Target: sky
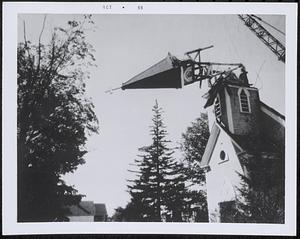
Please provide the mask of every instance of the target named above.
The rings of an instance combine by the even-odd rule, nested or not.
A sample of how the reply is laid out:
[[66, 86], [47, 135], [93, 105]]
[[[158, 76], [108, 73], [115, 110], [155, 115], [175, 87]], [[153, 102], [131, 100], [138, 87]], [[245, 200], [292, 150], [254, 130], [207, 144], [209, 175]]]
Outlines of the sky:
[[[79, 166], [75, 172], [64, 176], [65, 181], [76, 188], [80, 194], [87, 195], [83, 200], [91, 200], [98, 203], [105, 203], [110, 217], [118, 206], [124, 207], [129, 200], [129, 195], [126, 191], [127, 179], [132, 178], [132, 173], [127, 171], [138, 154], [138, 148], [150, 144], [149, 128], [152, 116], [152, 109], [156, 99], [164, 111], [163, 117], [168, 133], [168, 137], [172, 142], [171, 146], [176, 148], [181, 140], [181, 135], [186, 129], [204, 110], [205, 99], [201, 98], [207, 92], [207, 87], [199, 88], [199, 82], [180, 89], [117, 90], [110, 94], [105, 91], [119, 86], [137, 74], [164, 58], [169, 52], [180, 59], [184, 59], [184, 53], [197, 48], [215, 45], [211, 49], [204, 51], [201, 56], [204, 61], [234, 63], [243, 63], [247, 69], [249, 81], [259, 90], [261, 100], [284, 115], [285, 111], [285, 78], [285, 66], [244, 24], [236, 15], [129, 15], [124, 14], [112, 15], [92, 15], [96, 30], [87, 32], [87, 41], [94, 46], [97, 68], [90, 69], [91, 77], [86, 83], [88, 94], [95, 106], [95, 112], [99, 120], [99, 134], [90, 136], [87, 143], [88, 152], [85, 157], [87, 163]], [[44, 15], [23, 15], [18, 15], [18, 42], [23, 41], [23, 21], [25, 21], [27, 39], [37, 44]], [[42, 38], [42, 42], [47, 42], [54, 27], [63, 26], [69, 20], [83, 19], [81, 15], [61, 15], [47, 14], [45, 28]], [[285, 17], [280, 15], [258, 15], [281, 30], [285, 32]], [[276, 37], [284, 44], [284, 36], [265, 26]], [[176, 156], [180, 159], [181, 153], [177, 152]]]

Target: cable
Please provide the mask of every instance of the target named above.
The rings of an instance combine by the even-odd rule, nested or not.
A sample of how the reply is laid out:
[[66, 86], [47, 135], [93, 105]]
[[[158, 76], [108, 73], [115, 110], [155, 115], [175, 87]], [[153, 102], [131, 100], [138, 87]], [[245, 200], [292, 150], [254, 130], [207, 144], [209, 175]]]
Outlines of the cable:
[[259, 78], [261, 83], [261, 86], [258, 88], [259, 92], [262, 88], [263, 90], [263, 82], [260, 78], [259, 76]]
[[[231, 39], [231, 34], [225, 30], [224, 30], [228, 38], [233, 49], [235, 53], [235, 54], [239, 60], [240, 62], [241, 58], [236, 47], [232, 38]], [[232, 28], [228, 27], [228, 25], [226, 17], [223, 17], [224, 21], [225, 22], [223, 22], [226, 28], [224, 29], [230, 29]]]
[[263, 65], [265, 64], [266, 60], [264, 60], [259, 69], [257, 73], [256, 71], [257, 76], [255, 81], [254, 85], [255, 87], [258, 79], [259, 78], [260, 80], [259, 74], [262, 69]]

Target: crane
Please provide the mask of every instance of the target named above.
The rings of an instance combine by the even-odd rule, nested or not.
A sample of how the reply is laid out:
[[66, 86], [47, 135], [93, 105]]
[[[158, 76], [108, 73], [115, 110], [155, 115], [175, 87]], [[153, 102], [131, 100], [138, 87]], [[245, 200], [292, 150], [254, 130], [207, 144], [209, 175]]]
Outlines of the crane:
[[[238, 15], [238, 16], [245, 24], [251, 31], [253, 31], [260, 40], [277, 56], [279, 60], [285, 63], [285, 46], [278, 40], [268, 31], [254, 18], [256, 18], [262, 21], [263, 20], [258, 17], [254, 15], [244, 14], [242, 15]], [[281, 32], [282, 33], [280, 30], [276, 29], [276, 30]]]

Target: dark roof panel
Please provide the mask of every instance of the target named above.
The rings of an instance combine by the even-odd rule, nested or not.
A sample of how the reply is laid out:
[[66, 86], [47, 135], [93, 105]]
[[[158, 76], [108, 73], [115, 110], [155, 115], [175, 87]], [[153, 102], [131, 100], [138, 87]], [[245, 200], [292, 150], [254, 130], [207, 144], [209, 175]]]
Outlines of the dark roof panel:
[[274, 109], [267, 105], [261, 101], [260, 100], [261, 107], [263, 107], [270, 111], [271, 112], [275, 115], [283, 120], [285, 120], [285, 116], [281, 114]]
[[69, 207], [70, 213], [69, 212], [68, 216], [91, 216], [95, 215], [95, 206], [93, 202], [94, 201], [82, 201], [77, 205], [73, 205]]
[[150, 67], [146, 70], [135, 76], [128, 81], [122, 84], [122, 90], [129, 89], [138, 89], [161, 88], [181, 88], [181, 71], [179, 66], [180, 60], [173, 56], [169, 53], [167, 57]]
[[106, 206], [105, 204], [96, 203], [95, 206], [96, 212], [95, 214], [96, 216], [101, 215], [107, 215], [107, 211]]

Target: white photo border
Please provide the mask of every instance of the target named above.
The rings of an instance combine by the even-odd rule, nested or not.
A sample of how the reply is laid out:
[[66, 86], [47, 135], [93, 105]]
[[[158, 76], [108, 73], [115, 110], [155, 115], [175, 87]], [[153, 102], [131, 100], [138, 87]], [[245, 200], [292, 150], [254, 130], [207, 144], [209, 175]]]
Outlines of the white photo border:
[[[2, 226], [4, 235], [47, 234], [177, 234], [201, 234], [240, 235], [296, 235], [296, 183], [297, 157], [296, 153], [297, 129], [297, 21], [297, 3], [151, 3], [147, 2], [139, 3], [108, 3], [87, 3], [71, 2], [65, 3], [27, 2], [3, 2], [3, 56], [2, 60], [3, 64], [2, 92], [3, 96], [2, 147], [3, 147], [2, 166]], [[27, 223], [17, 223], [17, 111], [17, 59], [17, 15], [25, 13], [84, 14], [203, 14], [242, 14], [246, 13], [257, 14], [281, 14], [286, 16], [286, 68], [285, 72], [286, 86], [285, 99], [286, 105], [285, 109], [286, 123], [286, 171], [285, 224], [272, 224], [212, 223], [158, 223], [100, 222], [75, 222]], [[142, 11], [138, 9], [139, 5], [144, 7]], [[112, 6], [108, 10], [104, 6]]]

